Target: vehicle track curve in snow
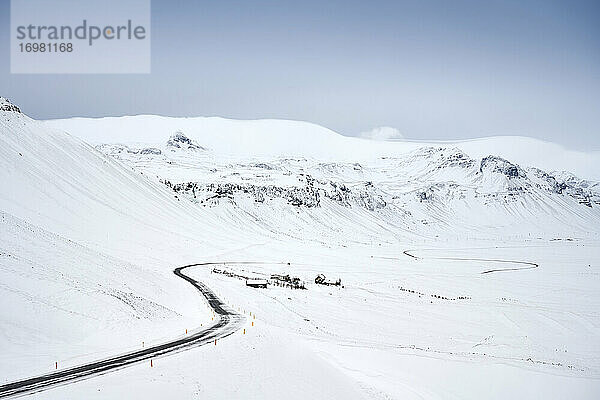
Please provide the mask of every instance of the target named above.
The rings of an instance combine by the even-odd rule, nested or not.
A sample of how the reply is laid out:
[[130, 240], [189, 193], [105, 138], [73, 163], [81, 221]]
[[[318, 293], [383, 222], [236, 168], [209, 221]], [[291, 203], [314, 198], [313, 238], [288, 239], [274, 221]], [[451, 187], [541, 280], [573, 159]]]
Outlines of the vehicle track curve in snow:
[[438, 260], [461, 261], [477, 261], [499, 263], [505, 263], [521, 265], [522, 266], [510, 268], [497, 268], [486, 270], [481, 272], [481, 274], [486, 274], [499, 272], [516, 271], [532, 269], [538, 268], [539, 264], [533, 262], [512, 260], [495, 259], [475, 258], [444, 257], [422, 257], [412, 254], [416, 250], [406, 250], [402, 253], [414, 259], [431, 259]]

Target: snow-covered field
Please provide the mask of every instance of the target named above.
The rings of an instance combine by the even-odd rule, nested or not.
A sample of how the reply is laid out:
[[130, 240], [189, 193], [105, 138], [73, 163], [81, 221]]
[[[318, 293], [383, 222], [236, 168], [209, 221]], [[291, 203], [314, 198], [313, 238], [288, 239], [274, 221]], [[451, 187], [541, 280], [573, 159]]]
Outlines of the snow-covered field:
[[[600, 162], [598, 153], [579, 153], [533, 139], [504, 137], [453, 143], [378, 142], [344, 137], [315, 125], [290, 121], [234, 121], [215, 118], [183, 119], [146, 116], [117, 118], [34, 121], [2, 102], [0, 112], [0, 297], [0, 375], [4, 383], [65, 367], [73, 366], [181, 336], [211, 322], [211, 312], [196, 291], [172, 273], [173, 267], [196, 262], [222, 262], [215, 267], [194, 267], [189, 274], [208, 285], [234, 309], [246, 314], [245, 328], [215, 345], [203, 346], [113, 372], [34, 394], [36, 398], [357, 398], [473, 399], [488, 398], [597, 398], [600, 394], [600, 234]], [[274, 274], [301, 278], [306, 290], [274, 286], [255, 290], [233, 275], [271, 279]], [[317, 285], [313, 280], [320, 274], [342, 286]]]

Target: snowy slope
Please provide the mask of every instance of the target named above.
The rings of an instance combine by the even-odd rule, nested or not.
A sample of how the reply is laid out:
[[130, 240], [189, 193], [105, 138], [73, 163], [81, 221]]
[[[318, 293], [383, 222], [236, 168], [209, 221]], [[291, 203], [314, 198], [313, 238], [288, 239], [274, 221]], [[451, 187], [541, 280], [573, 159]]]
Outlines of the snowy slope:
[[[281, 225], [287, 234], [302, 232], [296, 236], [314, 236], [312, 224], [315, 220], [325, 227], [316, 231], [321, 237], [324, 232], [335, 232], [334, 237], [347, 226], [349, 231], [368, 232], [366, 241], [378, 240], [373, 238], [382, 230], [388, 238], [406, 237], [406, 231], [430, 237], [441, 232], [461, 235], [465, 232], [484, 234], [487, 227], [497, 227], [505, 233], [543, 235], [580, 236], [587, 232], [598, 234], [599, 213], [596, 206], [591, 210], [578, 206], [600, 204], [600, 185], [584, 178], [600, 177], [600, 153], [572, 152], [552, 143], [522, 137], [493, 137], [453, 143], [381, 142], [345, 137], [318, 125], [298, 121], [254, 120], [254, 121], [227, 120], [222, 118], [170, 118], [157, 116], [58, 120], [43, 122], [58, 129], [63, 129], [98, 146], [98, 149], [163, 182], [176, 184], [171, 188], [206, 206], [218, 203], [218, 197], [231, 196], [236, 192], [251, 200], [247, 208], [241, 200], [236, 203], [246, 214], [263, 223], [270, 232], [278, 229], [271, 226], [273, 212], [287, 221]], [[281, 200], [264, 202], [264, 200], [284, 199], [283, 203], [319, 205], [332, 199], [332, 207], [324, 207], [342, 219], [319, 214], [327, 211], [320, 207], [311, 210], [313, 214], [308, 222], [292, 210], [291, 215], [281, 208]], [[189, 151], [166, 143], [178, 136], [184, 138], [195, 146]], [[357, 230], [346, 220], [371, 220], [377, 227]], [[501, 169], [490, 166], [503, 163], [521, 169], [522, 175], [510, 176]], [[269, 207], [255, 208], [255, 202]], [[331, 224], [339, 219], [340, 225]]]
[[352, 240], [365, 242], [382, 241], [389, 243], [414, 235], [428, 237], [442, 234], [447, 237], [474, 235], [491, 238], [500, 235], [516, 235], [552, 238], [556, 236], [598, 237], [600, 222], [600, 186], [597, 182], [582, 180], [571, 174], [550, 173], [534, 167], [526, 168], [496, 156], [487, 156], [480, 159], [472, 158], [458, 148], [424, 147], [396, 157], [381, 157], [373, 161], [354, 162], [322, 161], [300, 157], [227, 157], [201, 147], [196, 141], [180, 132], [151, 147], [140, 145], [104, 144], [96, 146], [103, 153], [126, 164], [165, 185], [175, 193], [204, 209], [219, 209], [238, 214], [242, 220], [251, 215], [254, 225], [259, 225], [274, 233], [282, 233], [299, 238], [303, 237], [320, 238], [325, 241]]
[[[169, 191], [101, 154], [80, 140], [50, 129], [15, 110], [0, 111], [0, 180], [4, 188], [0, 193], [0, 209], [2, 213], [1, 243], [3, 312], [0, 331], [14, 339], [3, 342], [5, 353], [19, 352], [35, 343], [39, 335], [22, 335], [17, 332], [39, 332], [62, 344], [75, 344], [72, 350], [77, 349], [80, 341], [89, 341], [92, 347], [106, 348], [106, 341], [101, 332], [107, 329], [114, 329], [116, 349], [139, 343], [139, 336], [131, 337], [125, 333], [135, 329], [149, 340], [169, 333], [173, 329], [180, 331], [183, 325], [201, 317], [206, 307], [197, 295], [172, 277], [172, 267], [233, 246], [243, 246], [243, 236], [237, 239], [235, 229], [229, 232], [230, 240], [218, 240], [228, 234], [228, 228], [215, 229], [217, 218], [200, 214], [197, 209], [179, 201]], [[14, 309], [23, 311], [20, 323], [11, 317]], [[13, 368], [10, 373], [22, 376], [33, 372]], [[48, 331], [47, 327], [61, 329], [55, 334]], [[26, 313], [33, 303], [36, 313]], [[49, 323], [40, 316], [50, 318], [55, 322]], [[69, 320], [68, 324], [60, 322], [65, 318]], [[17, 349], [9, 348], [12, 342]]]
[[[178, 337], [187, 330], [211, 323], [211, 313], [201, 297], [193, 288], [173, 275], [173, 268], [184, 264], [227, 257], [244, 248], [260, 244], [270, 233], [225, 211], [200, 209], [194, 204], [182, 200], [164, 185], [104, 155], [79, 139], [51, 128], [22, 114], [18, 108], [4, 99], [0, 99], [0, 272], [0, 319], [1, 353], [0, 372], [5, 382], [52, 371], [56, 361], [59, 368], [99, 359]], [[339, 373], [336, 386], [324, 378], [314, 386], [317, 398], [336, 391], [359, 399], [352, 382]], [[329, 364], [313, 355], [310, 362], [314, 369], [330, 371], [332, 378], [336, 373]], [[308, 370], [297, 375], [299, 385], [313, 373]], [[285, 370], [269, 372], [283, 381]], [[40, 396], [54, 396], [51, 391]], [[80, 397], [90, 397], [89, 391]]]
[[[188, 292], [171, 275], [172, 264], [190, 260], [192, 243], [205, 250], [218, 250], [220, 245], [204, 246], [211, 220], [202, 217], [191, 208], [180, 204], [170, 193], [136, 173], [105, 157], [80, 140], [50, 129], [20, 113], [18, 109], [3, 107], [0, 113], [0, 180], [3, 186], [0, 196], [1, 223], [0, 240], [3, 303], [0, 330], [8, 339], [2, 342], [4, 354], [30, 354], [29, 347], [53, 346], [33, 369], [43, 368], [56, 360], [57, 353], [93, 354], [100, 349], [106, 349], [106, 331], [112, 331], [114, 345], [118, 350], [139, 343], [138, 338], [127, 334], [134, 330], [151, 340], [166, 334], [189, 321], [202, 317], [205, 307], [192, 290]], [[29, 375], [35, 372], [23, 357], [2, 365], [6, 377]], [[171, 222], [183, 227], [175, 230], [169, 228]], [[21, 311], [15, 319], [14, 310]]]
[[[68, 366], [184, 335], [185, 329], [211, 322], [201, 298], [171, 273], [181, 263], [212, 261], [223, 263], [215, 270], [196, 268], [192, 275], [211, 287], [231, 306], [248, 316], [244, 330], [212, 346], [202, 347], [122, 370], [36, 394], [40, 398], [281, 398], [338, 398], [415, 399], [597, 398], [600, 392], [599, 285], [598, 263], [600, 259], [598, 182], [593, 181], [597, 155], [572, 153], [553, 145], [523, 140], [524, 154], [511, 147], [522, 139], [503, 138], [448, 144], [384, 143], [348, 138], [314, 125], [287, 121], [243, 121], [135, 117], [38, 122], [23, 115], [17, 107], [0, 98], [0, 337], [0, 371], [5, 380], [17, 379]], [[275, 274], [296, 277], [305, 283], [306, 291], [271, 285], [265, 290], [250, 289], [235, 275], [270, 278]], [[343, 286], [325, 286], [314, 283], [319, 273]]]

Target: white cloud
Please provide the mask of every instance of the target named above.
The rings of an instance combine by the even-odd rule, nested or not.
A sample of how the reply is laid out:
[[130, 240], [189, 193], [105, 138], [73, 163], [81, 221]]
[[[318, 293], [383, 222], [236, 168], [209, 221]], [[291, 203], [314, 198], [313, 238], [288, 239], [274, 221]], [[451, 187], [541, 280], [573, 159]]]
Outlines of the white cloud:
[[404, 138], [404, 136], [397, 128], [382, 126], [384, 127], [377, 127], [369, 131], [360, 133], [360, 137], [361, 137], [373, 140], [383, 141], [390, 140], [399, 140]]

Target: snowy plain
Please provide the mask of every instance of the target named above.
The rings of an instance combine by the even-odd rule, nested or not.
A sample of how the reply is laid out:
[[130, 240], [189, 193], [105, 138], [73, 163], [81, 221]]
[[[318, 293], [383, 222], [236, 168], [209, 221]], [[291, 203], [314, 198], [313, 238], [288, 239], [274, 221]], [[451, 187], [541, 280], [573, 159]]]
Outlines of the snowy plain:
[[[185, 119], [146, 116], [117, 118], [35, 121], [16, 111], [0, 111], [0, 210], [0, 293], [2, 300], [0, 315], [0, 377], [6, 382], [54, 370], [109, 356], [181, 335], [211, 322], [211, 312], [196, 291], [171, 273], [174, 267], [195, 262], [219, 262], [218, 270], [256, 278], [289, 274], [306, 282], [306, 290], [270, 286], [265, 290], [246, 287], [243, 280], [201, 267], [190, 272], [247, 317], [243, 330], [218, 342], [134, 366], [34, 394], [32, 398], [290, 398], [469, 399], [492, 398], [597, 398], [600, 393], [600, 271], [599, 161], [596, 153], [578, 153], [526, 138], [492, 138], [450, 144], [386, 143], [347, 138], [314, 125], [289, 121], [232, 121], [215, 118]], [[343, 287], [314, 284], [317, 274], [342, 281]]]

